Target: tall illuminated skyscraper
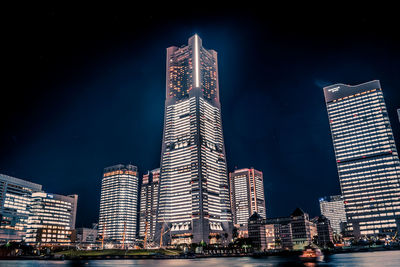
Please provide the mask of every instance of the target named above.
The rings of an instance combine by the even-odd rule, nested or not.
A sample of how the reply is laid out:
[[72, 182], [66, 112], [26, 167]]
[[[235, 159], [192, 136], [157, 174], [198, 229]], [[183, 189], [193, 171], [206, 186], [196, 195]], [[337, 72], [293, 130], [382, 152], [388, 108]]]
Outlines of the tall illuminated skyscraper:
[[138, 171], [136, 166], [119, 164], [117, 165], [105, 168], [103, 176], [101, 189], [100, 210], [98, 231], [100, 236], [106, 242], [110, 242], [115, 244], [122, 243], [129, 245], [133, 242], [136, 237], [137, 223], [138, 188]]
[[263, 182], [263, 173], [253, 168], [245, 168], [243, 169], [238, 169], [229, 174], [230, 184], [231, 206], [233, 217], [233, 223], [237, 225], [247, 225], [250, 216], [255, 212], [264, 219], [266, 218], [266, 213]]
[[339, 177], [346, 211], [349, 230], [357, 237], [365, 235], [394, 235], [399, 226], [400, 210], [400, 163], [381, 87], [379, 81], [376, 80], [355, 86], [336, 84], [324, 88], [325, 99], [329, 118]]
[[[161, 165], [160, 196], [158, 218], [159, 226], [158, 237], [173, 244], [199, 242], [213, 242], [215, 238], [221, 241], [231, 234], [232, 227], [226, 161], [221, 119], [221, 107], [219, 99], [218, 68], [217, 51], [205, 49], [197, 34], [188, 39], [188, 45], [179, 47], [174, 46], [167, 48], [166, 69], [166, 95], [163, 140], [162, 144]], [[170, 230], [167, 235], [163, 235], [168, 226]]]
[[150, 242], [154, 240], [155, 229], [156, 225], [157, 211], [159, 201], [159, 187], [160, 169], [158, 168], [143, 174], [141, 190], [140, 207], [140, 220], [139, 237], [144, 238], [146, 242]]

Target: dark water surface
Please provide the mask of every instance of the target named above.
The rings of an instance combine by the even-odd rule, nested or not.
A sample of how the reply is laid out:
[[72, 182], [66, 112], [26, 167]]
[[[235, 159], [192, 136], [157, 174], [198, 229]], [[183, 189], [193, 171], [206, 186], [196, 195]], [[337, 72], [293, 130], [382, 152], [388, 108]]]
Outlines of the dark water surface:
[[330, 255], [325, 258], [325, 261], [317, 264], [313, 263], [302, 263], [298, 261], [296, 256], [290, 257], [286, 257], [272, 256], [265, 258], [237, 257], [208, 258], [190, 259], [182, 259], [154, 260], [150, 259], [142, 260], [95, 260], [71, 261], [67, 260], [63, 261], [50, 261], [36, 260], [32, 261], [24, 260], [4, 260], [0, 262], [0, 267], [16, 266], [20, 267], [37, 266], [42, 266], [46, 267], [53, 266], [67, 266], [76, 267], [85, 266], [89, 267], [106, 266], [151, 266], [192, 267], [214, 267], [218, 266], [239, 267], [278, 266], [282, 267], [293, 266], [307, 266], [311, 267], [316, 266], [376, 266], [380, 267], [387, 266], [400, 267], [400, 251], [380, 251], [378, 252], [366, 252]]

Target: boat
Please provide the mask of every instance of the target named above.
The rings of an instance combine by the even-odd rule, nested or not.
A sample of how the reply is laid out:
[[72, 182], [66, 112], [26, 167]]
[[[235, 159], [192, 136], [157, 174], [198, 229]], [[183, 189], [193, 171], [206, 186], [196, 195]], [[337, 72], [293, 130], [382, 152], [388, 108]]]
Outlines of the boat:
[[324, 258], [324, 256], [320, 249], [319, 248], [311, 247], [306, 247], [303, 251], [302, 255], [299, 256], [302, 262], [322, 262]]

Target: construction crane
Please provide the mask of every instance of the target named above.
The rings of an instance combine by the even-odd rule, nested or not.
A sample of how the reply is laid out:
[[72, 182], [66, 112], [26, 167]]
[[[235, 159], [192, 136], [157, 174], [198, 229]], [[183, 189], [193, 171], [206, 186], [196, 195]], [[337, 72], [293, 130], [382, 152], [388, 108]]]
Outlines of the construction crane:
[[104, 223], [103, 227], [102, 240], [102, 250], [104, 250], [104, 244], [105, 234], [105, 230], [106, 228]]
[[[92, 229], [91, 228], [87, 235], [89, 235], [93, 233], [96, 229], [98, 225], [98, 223], [94, 223], [96, 224], [93, 224]], [[83, 232], [79, 242], [76, 244], [77, 249], [80, 249], [80, 247], [83, 241]]]
[[163, 222], [161, 230], [160, 241], [160, 248], [162, 248], [162, 246], [163, 236], [171, 230], [168, 226], [167, 224], [168, 230], [164, 232], [164, 228], [165, 222]]
[[122, 242], [122, 249], [125, 249], [125, 242], [126, 228], [126, 222], [125, 220], [124, 225], [123, 237]]
[[393, 235], [392, 241], [395, 241], [398, 233], [398, 232], [397, 230], [394, 236]]
[[147, 242], [148, 228], [148, 222], [146, 219], [145, 226], [145, 230], [144, 245], [144, 249], [147, 249]]

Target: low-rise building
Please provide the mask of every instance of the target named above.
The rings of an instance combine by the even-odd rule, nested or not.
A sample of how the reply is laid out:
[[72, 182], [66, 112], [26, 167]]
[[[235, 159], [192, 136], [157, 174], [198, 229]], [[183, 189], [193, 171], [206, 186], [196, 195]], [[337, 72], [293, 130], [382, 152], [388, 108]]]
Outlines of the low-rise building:
[[71, 245], [75, 240], [75, 225], [78, 195], [72, 195], [66, 196], [41, 192], [32, 193], [32, 200], [29, 206], [29, 215], [25, 242], [32, 245], [47, 246], [56, 246]]
[[28, 207], [31, 201], [32, 192], [33, 193], [42, 191], [42, 185], [41, 185], [17, 178], [2, 174], [0, 174], [0, 243], [5, 243], [11, 241], [21, 242], [25, 238], [29, 213]]
[[[274, 227], [274, 235], [275, 245], [274, 249], [276, 249], [291, 250], [293, 245], [292, 242], [292, 236], [291, 221], [290, 217], [279, 217], [275, 218], [269, 218], [264, 221], [268, 225], [273, 225]], [[269, 246], [272, 247], [272, 244]]]
[[255, 249], [263, 251], [267, 248], [266, 238], [265, 223], [265, 219], [260, 216], [257, 212], [254, 212], [252, 216], [248, 219], [248, 233], [249, 237], [252, 241], [252, 245]]
[[76, 228], [76, 242], [79, 244], [92, 244], [96, 243], [97, 236], [98, 232], [97, 228], [86, 228], [82, 227], [80, 228]]
[[317, 238], [317, 242], [319, 246], [323, 247], [327, 247], [333, 244], [333, 234], [332, 227], [331, 227], [329, 219], [327, 218], [323, 215], [320, 216], [319, 215], [315, 221], [317, 228], [317, 233], [318, 231]]
[[312, 232], [316, 232], [317, 231], [312, 231], [312, 226], [309, 219], [309, 215], [299, 208], [296, 208], [296, 209], [291, 215], [292, 236], [293, 248], [295, 250], [301, 250], [305, 248], [303, 247], [310, 245], [312, 242]]

